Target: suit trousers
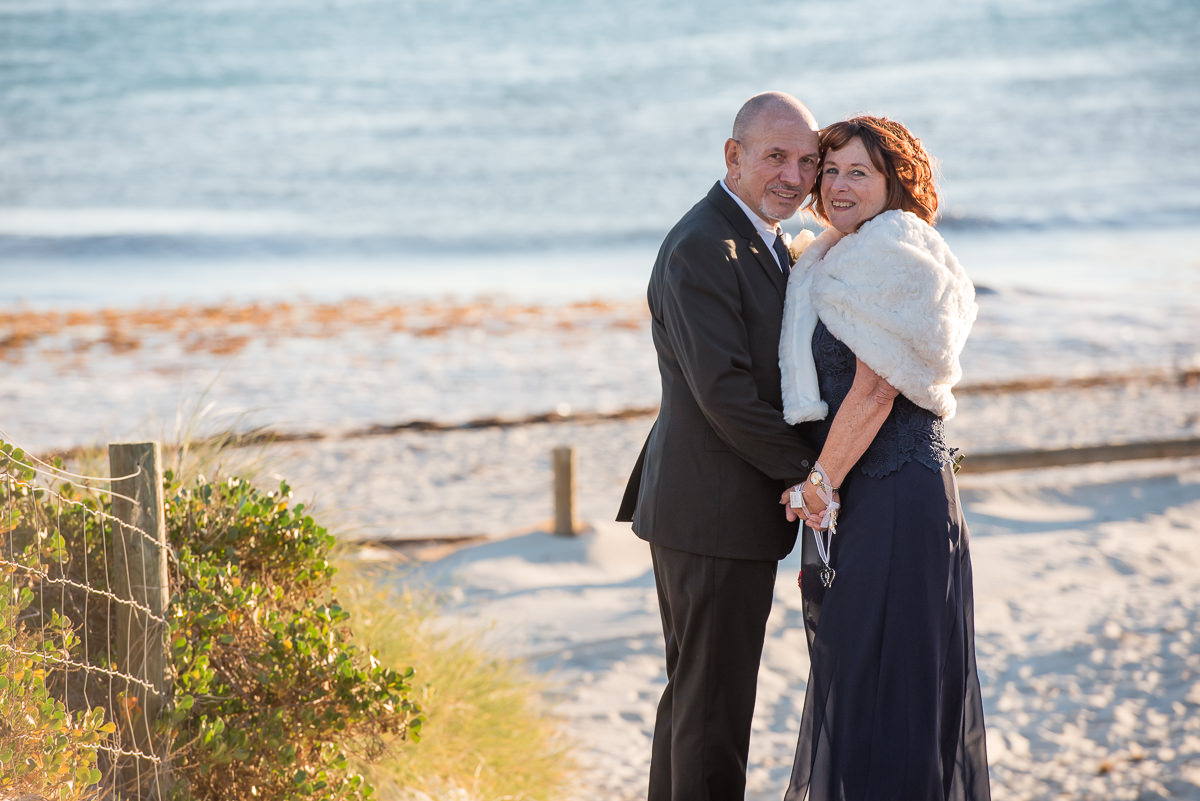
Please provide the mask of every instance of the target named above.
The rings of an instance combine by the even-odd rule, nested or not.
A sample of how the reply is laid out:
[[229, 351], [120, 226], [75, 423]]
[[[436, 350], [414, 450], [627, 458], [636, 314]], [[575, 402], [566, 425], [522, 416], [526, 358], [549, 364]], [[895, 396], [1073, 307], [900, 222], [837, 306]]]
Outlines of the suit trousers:
[[650, 544], [665, 640], [667, 684], [659, 703], [654, 731], [648, 801], [742, 801], [745, 791], [747, 759], [759, 667], [774, 590], [777, 565], [776, 561], [744, 560], [699, 555]]

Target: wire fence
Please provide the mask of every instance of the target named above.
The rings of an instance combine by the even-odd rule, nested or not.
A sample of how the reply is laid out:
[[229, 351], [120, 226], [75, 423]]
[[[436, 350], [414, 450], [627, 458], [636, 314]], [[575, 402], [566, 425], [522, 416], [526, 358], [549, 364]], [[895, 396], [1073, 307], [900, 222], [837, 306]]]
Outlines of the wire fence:
[[111, 477], [78, 475], [37, 459], [12, 446], [0, 442], [0, 797], [27, 797], [53, 800], [158, 801], [169, 790], [169, 764], [155, 723], [171, 689], [166, 644], [167, 558], [157, 444], [113, 445], [109, 450]]

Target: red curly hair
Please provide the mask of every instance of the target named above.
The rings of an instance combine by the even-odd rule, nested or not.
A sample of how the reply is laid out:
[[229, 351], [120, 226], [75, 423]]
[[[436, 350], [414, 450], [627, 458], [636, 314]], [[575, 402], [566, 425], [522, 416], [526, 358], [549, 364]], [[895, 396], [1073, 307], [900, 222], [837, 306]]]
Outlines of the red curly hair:
[[932, 163], [920, 140], [915, 137], [900, 123], [882, 117], [859, 116], [833, 124], [820, 131], [819, 148], [822, 162], [811, 194], [804, 208], [813, 212], [823, 224], [829, 224], [820, 200], [824, 160], [828, 151], [841, 149], [857, 137], [866, 149], [873, 164], [886, 178], [888, 194], [884, 210], [900, 209], [912, 212], [931, 225], [935, 222], [939, 201], [933, 178]]

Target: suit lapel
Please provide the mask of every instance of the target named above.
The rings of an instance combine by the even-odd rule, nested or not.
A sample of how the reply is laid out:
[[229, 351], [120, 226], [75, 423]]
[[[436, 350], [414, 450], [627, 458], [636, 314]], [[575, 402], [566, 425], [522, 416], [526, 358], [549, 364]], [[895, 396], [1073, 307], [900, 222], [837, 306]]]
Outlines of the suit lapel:
[[757, 230], [752, 229], [748, 244], [751, 250], [779, 293], [782, 298], [786, 291], [787, 275], [777, 263], [773, 254], [767, 250]]
[[710, 190], [708, 198], [728, 220], [736, 233], [744, 242], [782, 299], [786, 291], [787, 274], [778, 266], [772, 253], [768, 251], [757, 230], [745, 213], [718, 182]]

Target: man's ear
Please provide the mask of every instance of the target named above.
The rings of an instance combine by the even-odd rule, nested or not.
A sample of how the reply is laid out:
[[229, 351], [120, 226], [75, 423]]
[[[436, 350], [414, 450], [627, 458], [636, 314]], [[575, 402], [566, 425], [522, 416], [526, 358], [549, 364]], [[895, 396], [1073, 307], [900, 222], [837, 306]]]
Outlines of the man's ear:
[[731, 173], [737, 170], [740, 166], [740, 160], [742, 155], [740, 144], [734, 139], [731, 138], [726, 140], [724, 148], [725, 160], [727, 168]]

